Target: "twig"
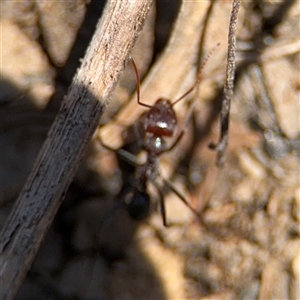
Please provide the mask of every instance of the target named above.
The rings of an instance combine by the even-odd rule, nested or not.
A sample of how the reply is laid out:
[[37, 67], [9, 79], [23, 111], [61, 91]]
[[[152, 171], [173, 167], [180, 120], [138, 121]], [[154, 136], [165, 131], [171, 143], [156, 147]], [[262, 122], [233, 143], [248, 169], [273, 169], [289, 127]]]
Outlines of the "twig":
[[233, 7], [230, 20], [228, 40], [228, 51], [227, 60], [226, 77], [224, 87], [222, 103], [221, 114], [220, 118], [221, 128], [220, 130], [221, 132], [219, 141], [217, 145], [210, 144], [212, 148], [216, 149], [217, 153], [217, 159], [216, 163], [219, 167], [223, 166], [225, 159], [225, 154], [227, 146], [228, 140], [228, 136], [229, 120], [230, 112], [231, 100], [233, 96], [234, 80], [235, 72], [235, 56], [236, 36], [237, 20], [239, 8], [240, 8], [241, 0], [233, 0]]
[[102, 114], [120, 74], [123, 70], [128, 53], [132, 49], [138, 33], [141, 29], [152, 2], [152, 0], [145, 0], [135, 1], [125, 0], [123, 1], [109, 1], [99, 22], [91, 43], [83, 60], [82, 64], [74, 78], [72, 84], [45, 142], [27, 182], [15, 204], [0, 237], [0, 275], [1, 299], [13, 299], [28, 270], [59, 207], [70, 183], [74, 176], [87, 145], [98, 125], [99, 119]]

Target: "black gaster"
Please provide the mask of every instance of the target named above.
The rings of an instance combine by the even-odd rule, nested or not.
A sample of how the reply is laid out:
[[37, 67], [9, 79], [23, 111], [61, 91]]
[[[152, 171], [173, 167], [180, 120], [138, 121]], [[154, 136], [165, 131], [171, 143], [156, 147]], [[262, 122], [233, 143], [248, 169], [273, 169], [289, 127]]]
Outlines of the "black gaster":
[[124, 201], [126, 208], [127, 211], [131, 218], [132, 218], [136, 220], [142, 220], [148, 217], [148, 216], [150, 212], [150, 199], [149, 194], [145, 191], [142, 192], [137, 189], [133, 189], [135, 190], [128, 192], [125, 196]]

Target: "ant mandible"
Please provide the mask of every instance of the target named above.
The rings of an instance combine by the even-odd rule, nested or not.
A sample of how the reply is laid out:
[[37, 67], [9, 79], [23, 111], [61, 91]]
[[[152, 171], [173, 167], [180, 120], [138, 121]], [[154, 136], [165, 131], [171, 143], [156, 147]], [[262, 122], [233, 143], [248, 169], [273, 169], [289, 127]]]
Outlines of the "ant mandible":
[[[136, 181], [129, 191], [125, 194], [124, 199], [127, 211], [132, 218], [140, 220], [148, 216], [150, 209], [150, 197], [147, 191], [147, 183], [151, 182], [157, 190], [159, 195], [159, 203], [164, 226], [168, 227], [166, 216], [165, 204], [163, 195], [156, 181], [160, 177], [165, 184], [198, 216], [197, 211], [189, 204], [185, 198], [173, 185], [169, 180], [165, 179], [159, 174], [158, 165], [158, 159], [161, 154], [172, 150], [178, 144], [185, 132], [185, 128], [181, 131], [175, 140], [169, 145], [166, 139], [171, 138], [174, 134], [177, 127], [177, 118], [173, 107], [193, 91], [200, 81], [202, 72], [212, 53], [219, 44], [218, 43], [205, 59], [199, 71], [195, 82], [192, 87], [176, 100], [172, 102], [168, 99], [164, 98], [159, 98], [153, 106], [140, 101], [140, 80], [137, 67], [133, 59], [129, 58], [132, 64], [135, 72], [137, 85], [137, 103], [149, 109], [144, 117], [142, 122], [144, 131], [144, 137], [142, 143], [142, 147], [145, 151], [147, 155], [146, 163], [138, 165], [135, 174]], [[131, 153], [118, 152], [128, 160], [135, 164], [134, 159], [129, 158]], [[102, 143], [103, 146], [111, 150], [115, 150], [107, 146]]]

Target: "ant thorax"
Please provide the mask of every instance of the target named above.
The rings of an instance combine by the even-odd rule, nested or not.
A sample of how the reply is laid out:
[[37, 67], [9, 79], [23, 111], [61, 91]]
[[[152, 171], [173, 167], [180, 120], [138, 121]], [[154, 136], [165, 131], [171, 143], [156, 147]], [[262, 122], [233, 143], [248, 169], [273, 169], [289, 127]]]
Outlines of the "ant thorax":
[[156, 157], [167, 150], [168, 148], [167, 144], [164, 138], [160, 136], [158, 136], [152, 133], [146, 133], [145, 136], [145, 138], [143, 142], [143, 145], [144, 151], [145, 149], [148, 154], [148, 160], [152, 160], [151, 157], [152, 156]]

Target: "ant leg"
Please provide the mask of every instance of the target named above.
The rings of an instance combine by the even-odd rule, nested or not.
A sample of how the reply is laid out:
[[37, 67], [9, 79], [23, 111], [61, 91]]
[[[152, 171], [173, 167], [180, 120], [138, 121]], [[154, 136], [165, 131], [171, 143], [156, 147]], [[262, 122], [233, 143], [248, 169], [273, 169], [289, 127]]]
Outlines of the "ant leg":
[[98, 134], [96, 139], [96, 143], [97, 142], [104, 148], [111, 151], [116, 152], [117, 150], [104, 143], [102, 139], [100, 134]]
[[155, 187], [159, 194], [159, 202], [160, 210], [162, 217], [163, 221], [163, 225], [166, 227], [169, 227], [168, 223], [167, 225], [166, 215], [166, 211], [164, 199], [164, 196], [159, 187], [157, 184], [158, 183], [153, 182], [155, 183], [153, 183]]
[[108, 150], [112, 151], [116, 153], [125, 161], [134, 166], [138, 166], [141, 165], [137, 160], [135, 156], [131, 153], [125, 150], [120, 148], [121, 149], [115, 149], [111, 147], [104, 143], [99, 135], [97, 138], [97, 140], [101, 145], [103, 147]]
[[192, 104], [189, 110], [187, 118], [185, 124], [184, 128], [180, 133], [176, 139], [171, 146], [167, 149], [166, 150], [165, 152], [171, 151], [179, 142], [185, 133], [187, 129], [186, 129], [191, 119], [192, 114], [194, 106]]
[[182, 130], [176, 139], [171, 146], [167, 149], [164, 151], [167, 152], [173, 150], [179, 142], [183, 136], [185, 132], [185, 130]]
[[[203, 219], [200, 215], [190, 204], [186, 199], [176, 188], [170, 181], [164, 178], [160, 175], [159, 176], [161, 179], [167, 186], [171, 191], [175, 193], [180, 200], [193, 212], [199, 221], [203, 226], [203, 227], [207, 229], [207, 225]], [[160, 189], [156, 183], [155, 182], [153, 183], [159, 194], [159, 203], [161, 214], [162, 214], [163, 224], [165, 227], [169, 227], [171, 225], [167, 223], [166, 213], [166, 209], [165, 204], [164, 197]]]
[[140, 128], [139, 123], [134, 123], [133, 126], [134, 134], [138, 143], [138, 147], [141, 148], [142, 148], [143, 144], [143, 140], [142, 135], [140, 131]]
[[161, 176], [160, 176], [164, 182], [172, 192], [174, 192], [183, 203], [193, 212], [201, 224], [205, 229], [208, 229], [208, 227], [206, 223], [199, 213], [194, 209], [186, 199], [175, 187], [170, 181], [166, 179]]
[[102, 223], [102, 228], [104, 228], [109, 225], [117, 211], [119, 211], [119, 210], [121, 206], [122, 204], [123, 206], [123, 199], [122, 199], [118, 201], [108, 212]]
[[193, 208], [185, 198], [175, 187], [170, 181], [160, 176], [164, 182], [172, 192], [174, 192], [178, 197], [192, 212], [198, 216], [199, 216], [198, 212]]

